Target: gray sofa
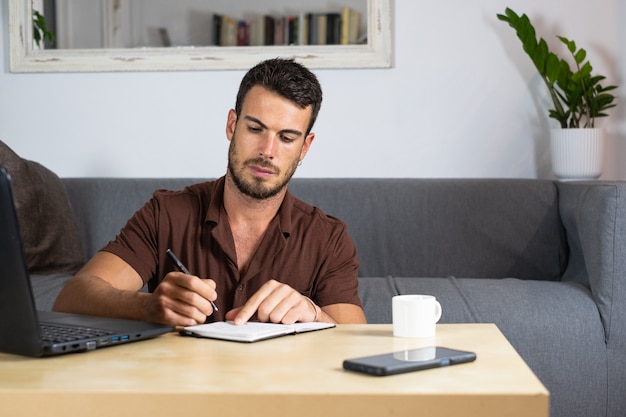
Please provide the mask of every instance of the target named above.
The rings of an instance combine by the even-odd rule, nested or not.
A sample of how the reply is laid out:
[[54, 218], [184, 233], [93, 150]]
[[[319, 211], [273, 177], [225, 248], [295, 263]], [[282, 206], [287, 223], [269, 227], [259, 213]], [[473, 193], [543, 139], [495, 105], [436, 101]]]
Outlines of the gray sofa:
[[[360, 293], [369, 323], [391, 323], [391, 296], [406, 293], [428, 293], [436, 296], [444, 307], [441, 322], [493, 322], [497, 325], [551, 393], [551, 417], [626, 416], [626, 237], [626, 183], [616, 182], [561, 183], [539, 180], [487, 179], [294, 179], [290, 187], [292, 193], [346, 222], [357, 247], [361, 264]], [[88, 258], [113, 237], [135, 210], [145, 202], [156, 188], [179, 189], [200, 179], [126, 179], [64, 178], [64, 182], [76, 217], [85, 254]], [[32, 277], [38, 307], [49, 310], [67, 275], [58, 274]]]

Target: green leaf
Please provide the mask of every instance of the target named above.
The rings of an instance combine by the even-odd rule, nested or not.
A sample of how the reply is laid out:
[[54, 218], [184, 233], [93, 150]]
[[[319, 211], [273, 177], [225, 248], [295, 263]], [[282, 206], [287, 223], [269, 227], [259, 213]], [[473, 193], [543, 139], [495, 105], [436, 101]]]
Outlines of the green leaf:
[[547, 58], [546, 63], [546, 75], [549, 81], [553, 83], [558, 80], [561, 72], [561, 66], [559, 58], [554, 54], [550, 53]]
[[573, 54], [574, 53], [576, 49], [576, 45], [574, 41], [570, 41], [570, 40], [566, 38], [561, 36], [557, 36], [567, 47], [569, 51]]
[[616, 89], [619, 87], [612, 85], [605, 87], [597, 86], [599, 87], [598, 91], [601, 92], [611, 91]]
[[574, 56], [575, 62], [578, 64], [580, 64], [585, 60], [586, 56], [586, 52], [585, 50], [581, 48]]
[[547, 45], [542, 38], [537, 46], [532, 57], [533, 62], [540, 73], [546, 73], [548, 55], [549, 53]]
[[590, 82], [591, 80], [590, 75], [593, 69], [590, 63], [586, 61], [580, 69], [578, 73], [579, 73], [581, 78], [587, 78]]

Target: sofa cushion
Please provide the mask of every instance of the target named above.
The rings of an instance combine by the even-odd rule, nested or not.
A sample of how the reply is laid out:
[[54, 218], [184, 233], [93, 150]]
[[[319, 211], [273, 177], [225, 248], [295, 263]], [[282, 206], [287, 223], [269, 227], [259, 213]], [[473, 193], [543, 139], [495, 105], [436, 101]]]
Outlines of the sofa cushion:
[[77, 271], [84, 261], [79, 233], [64, 185], [56, 174], [38, 163], [23, 159], [4, 143], [0, 141], [0, 163], [11, 175], [13, 192], [20, 229], [23, 241], [26, 261], [29, 272], [39, 274], [72, 273]]

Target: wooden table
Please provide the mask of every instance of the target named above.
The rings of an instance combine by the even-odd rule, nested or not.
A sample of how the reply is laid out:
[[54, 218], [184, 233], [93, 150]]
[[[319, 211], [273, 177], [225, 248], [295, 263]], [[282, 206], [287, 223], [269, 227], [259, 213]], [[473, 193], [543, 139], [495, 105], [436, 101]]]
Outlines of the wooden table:
[[[499, 416], [549, 416], [549, 394], [494, 324], [438, 324], [436, 339], [394, 339], [390, 325], [341, 325], [336, 328], [248, 344], [182, 337], [174, 333], [151, 340], [89, 352], [42, 359], [0, 354], [0, 416], [93, 417], [131, 416], [135, 417], [184, 416], [359, 416]], [[477, 360], [472, 363], [387, 377], [368, 376], [342, 370], [342, 359], [436, 344], [442, 346], [477, 352]]]

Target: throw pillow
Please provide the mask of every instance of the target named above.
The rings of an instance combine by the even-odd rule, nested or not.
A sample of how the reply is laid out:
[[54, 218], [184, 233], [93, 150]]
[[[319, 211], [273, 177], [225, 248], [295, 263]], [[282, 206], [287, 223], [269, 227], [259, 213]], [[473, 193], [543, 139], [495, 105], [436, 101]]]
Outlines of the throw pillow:
[[59, 177], [39, 163], [23, 159], [4, 143], [0, 140], [0, 163], [11, 175], [13, 192], [19, 224], [24, 246], [26, 261], [29, 272], [34, 274], [75, 273], [82, 265], [84, 260], [79, 232], [65, 187]]

